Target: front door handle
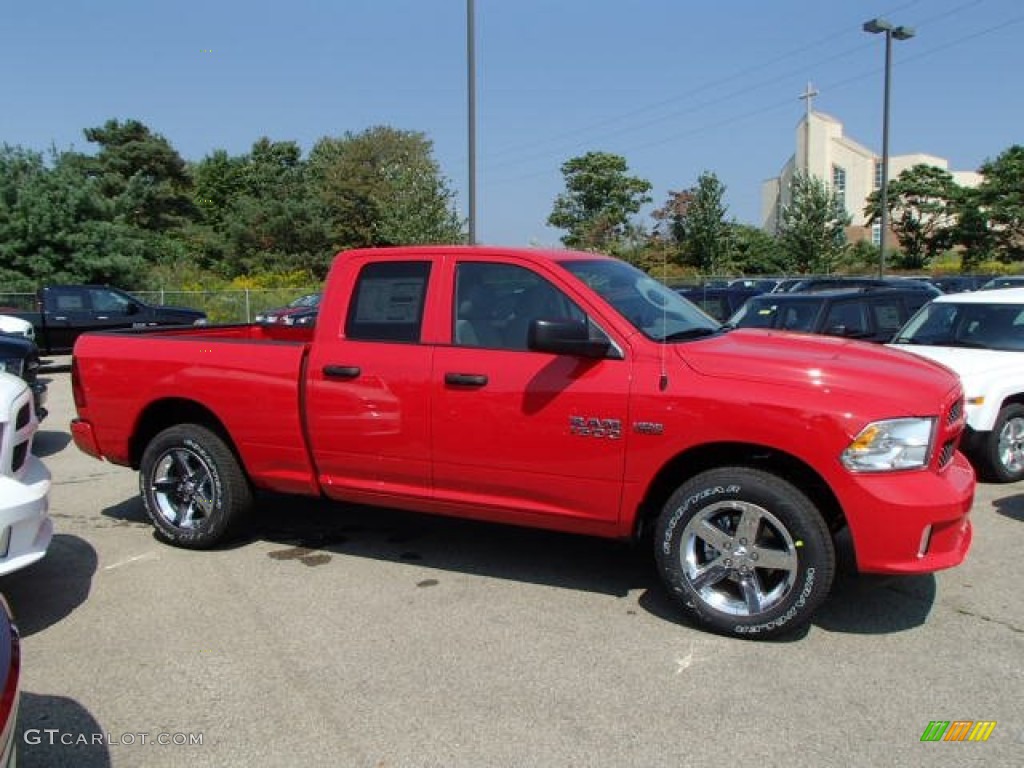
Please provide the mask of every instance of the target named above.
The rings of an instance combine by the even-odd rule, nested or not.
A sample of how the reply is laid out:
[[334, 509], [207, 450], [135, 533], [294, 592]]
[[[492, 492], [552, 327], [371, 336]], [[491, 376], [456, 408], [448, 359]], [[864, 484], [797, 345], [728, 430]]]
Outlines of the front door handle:
[[335, 379], [353, 379], [358, 377], [361, 373], [361, 369], [356, 366], [326, 365], [321, 369], [325, 377]]
[[488, 381], [488, 376], [481, 374], [455, 373], [445, 373], [445, 383], [452, 386], [471, 387], [482, 387], [486, 385]]

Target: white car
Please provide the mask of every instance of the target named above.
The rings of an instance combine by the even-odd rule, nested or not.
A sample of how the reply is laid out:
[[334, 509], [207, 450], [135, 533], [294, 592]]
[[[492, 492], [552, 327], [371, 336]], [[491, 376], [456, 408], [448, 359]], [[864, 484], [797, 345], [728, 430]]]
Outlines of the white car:
[[48, 513], [48, 505], [51, 480], [48, 470], [32, 450], [32, 443], [38, 427], [38, 420], [34, 410], [32, 394], [25, 382], [10, 374], [0, 372], [0, 575], [6, 574], [34, 563], [45, 555], [53, 534], [53, 525]]
[[5, 333], [23, 336], [31, 340], [35, 340], [35, 333], [33, 325], [29, 321], [13, 316], [0, 314], [0, 333]]
[[890, 345], [941, 363], [956, 372], [963, 382], [967, 423], [961, 446], [983, 479], [999, 482], [1014, 482], [1024, 479], [1024, 291], [1023, 287], [943, 295], [934, 299], [915, 314], [897, 334]]

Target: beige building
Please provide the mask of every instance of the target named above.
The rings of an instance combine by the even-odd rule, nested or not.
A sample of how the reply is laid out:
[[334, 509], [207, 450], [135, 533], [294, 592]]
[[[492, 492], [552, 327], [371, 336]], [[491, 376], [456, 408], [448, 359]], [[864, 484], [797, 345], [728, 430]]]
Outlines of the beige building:
[[[864, 212], [868, 196], [881, 185], [882, 165], [880, 155], [844, 135], [842, 122], [817, 111], [809, 111], [796, 128], [796, 151], [783, 168], [779, 176], [762, 183], [761, 221], [763, 230], [776, 232], [783, 206], [789, 204], [789, 190], [792, 177], [797, 171], [807, 171], [830, 184], [852, 219], [846, 233], [850, 241], [869, 239], [877, 245], [880, 239], [878, 223], [869, 229]], [[946, 159], [929, 154], [917, 153], [889, 157], [889, 180], [897, 178], [902, 171], [918, 164], [927, 164], [949, 171]], [[957, 184], [970, 187], [977, 186], [982, 177], [974, 171], [950, 171]]]

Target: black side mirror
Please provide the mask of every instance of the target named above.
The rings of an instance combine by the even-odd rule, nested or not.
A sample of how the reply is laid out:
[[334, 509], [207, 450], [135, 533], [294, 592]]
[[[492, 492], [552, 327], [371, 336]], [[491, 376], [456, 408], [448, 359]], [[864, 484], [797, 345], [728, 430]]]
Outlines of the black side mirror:
[[126, 315], [135, 315], [139, 313], [140, 309], [139, 305], [134, 303], [127, 303], [125, 310]]
[[529, 325], [527, 343], [530, 350], [589, 358], [606, 358], [612, 346], [608, 340], [596, 340], [590, 338], [587, 325], [583, 322], [567, 320], [535, 320]]

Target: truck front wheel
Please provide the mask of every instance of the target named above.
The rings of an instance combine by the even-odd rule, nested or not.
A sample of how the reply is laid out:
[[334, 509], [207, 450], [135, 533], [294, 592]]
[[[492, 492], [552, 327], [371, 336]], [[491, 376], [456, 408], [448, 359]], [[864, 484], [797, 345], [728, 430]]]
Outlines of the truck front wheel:
[[1000, 410], [993, 429], [980, 449], [980, 465], [985, 479], [1003, 483], [1016, 482], [1024, 478], [1024, 406], [1017, 404], [1008, 404]]
[[666, 503], [657, 523], [655, 545], [659, 571], [669, 590], [687, 612], [704, 625], [723, 634], [762, 639], [787, 633], [806, 625], [831, 588], [835, 567], [834, 545], [824, 520], [807, 497], [790, 483], [770, 473], [747, 467], [732, 467], [706, 471], [685, 482]]
[[220, 437], [205, 427], [194, 424], [186, 424], [169, 428], [161, 432], [149, 443], [142, 457], [139, 475], [140, 489], [146, 511], [161, 537], [175, 545], [192, 549], [208, 549], [220, 543], [234, 533], [252, 506], [252, 493], [247, 480], [234, 454]]

